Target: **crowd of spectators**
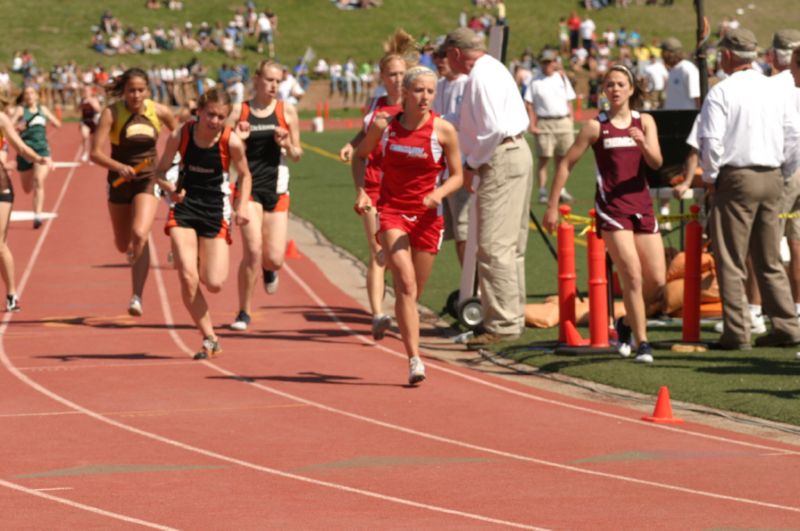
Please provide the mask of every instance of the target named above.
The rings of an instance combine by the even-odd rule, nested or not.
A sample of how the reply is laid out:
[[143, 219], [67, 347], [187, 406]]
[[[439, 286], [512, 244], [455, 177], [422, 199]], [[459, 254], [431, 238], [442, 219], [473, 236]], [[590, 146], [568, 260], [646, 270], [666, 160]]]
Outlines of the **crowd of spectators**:
[[[232, 19], [226, 22], [219, 20], [210, 24], [204, 21], [197, 25], [188, 20], [182, 26], [178, 25], [167, 26], [160, 24], [138, 28], [122, 22], [109, 11], [104, 11], [97, 26], [93, 26], [90, 46], [99, 53], [106, 55], [117, 55], [147, 53], [156, 54], [166, 51], [181, 49], [190, 50], [194, 52], [219, 51], [234, 59], [240, 58], [246, 37], [256, 38], [258, 52], [263, 53], [265, 45], [270, 57], [275, 57], [274, 38], [278, 25], [277, 15], [269, 7], [259, 11], [253, 1], [248, 1], [245, 5], [236, 9]], [[182, 2], [167, 2], [169, 9], [182, 9]], [[147, 8], [156, 9], [162, 7], [160, 2], [153, 1], [147, 3]]]

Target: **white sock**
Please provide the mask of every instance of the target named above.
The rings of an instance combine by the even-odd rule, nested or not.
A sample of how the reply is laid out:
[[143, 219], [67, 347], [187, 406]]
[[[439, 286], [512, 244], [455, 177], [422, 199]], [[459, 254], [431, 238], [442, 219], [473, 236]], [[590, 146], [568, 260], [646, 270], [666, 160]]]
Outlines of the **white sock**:
[[796, 309], [796, 313], [799, 317], [800, 315], [800, 303], [796, 303], [795, 305]]
[[669, 215], [670, 213], [670, 207], [669, 205], [665, 205], [660, 207], [660, 214], [663, 215]]
[[749, 309], [752, 316], [756, 317], [760, 317], [762, 314], [762, 306], [760, 305], [749, 304]]

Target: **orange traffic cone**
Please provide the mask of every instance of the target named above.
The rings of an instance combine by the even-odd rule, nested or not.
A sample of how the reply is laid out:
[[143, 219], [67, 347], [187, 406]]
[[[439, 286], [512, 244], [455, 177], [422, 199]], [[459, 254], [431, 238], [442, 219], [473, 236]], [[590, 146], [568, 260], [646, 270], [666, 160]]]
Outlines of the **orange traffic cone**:
[[642, 420], [658, 423], [680, 424], [684, 422], [684, 419], [675, 418], [674, 419], [668, 389], [666, 386], [662, 386], [659, 391], [657, 400], [654, 412], [652, 416], [646, 416], [642, 417]]
[[590, 344], [590, 339], [583, 339], [572, 321], [565, 321], [563, 324], [566, 338], [566, 342], [568, 346], [586, 346]]
[[297, 259], [301, 257], [298, 251], [294, 240], [289, 240], [285, 254], [285, 258], [290, 259]]

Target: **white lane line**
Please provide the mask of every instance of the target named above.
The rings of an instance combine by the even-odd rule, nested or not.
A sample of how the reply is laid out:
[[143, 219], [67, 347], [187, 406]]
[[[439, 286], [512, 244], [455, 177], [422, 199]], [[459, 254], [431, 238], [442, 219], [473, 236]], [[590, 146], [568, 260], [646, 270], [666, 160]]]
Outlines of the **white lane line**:
[[[497, 456], [591, 476], [621, 481], [721, 500], [732, 501], [751, 505], [800, 513], [800, 507], [785, 506], [773, 503], [704, 491], [663, 483], [596, 471], [498, 450], [415, 430], [332, 407], [272, 388], [258, 382], [245, 382], [249, 385], [269, 393], [302, 403], [329, 412], [396, 431], [443, 443]], [[166, 290], [158, 263], [158, 253], [153, 251], [157, 284], [168, 331], [178, 347], [190, 356], [194, 353], [183, 341], [177, 333]], [[288, 272], [308, 294], [314, 302], [334, 319], [342, 329], [352, 331], [347, 325], [339, 320], [334, 313], [310, 287], [293, 271], [289, 267]], [[200, 362], [215, 371], [227, 376], [238, 377], [241, 376], [209, 361]], [[480, 380], [443, 367], [436, 368], [479, 383], [485, 383]], [[405, 354], [383, 347], [386, 352], [407, 359]], [[357, 334], [365, 343], [374, 344]], [[156, 247], [151, 239], [150, 245], [151, 251]], [[501, 386], [496, 386], [501, 390], [509, 390]], [[553, 402], [559, 405], [563, 403]]]
[[[175, 528], [164, 526], [143, 520], [131, 517], [121, 514], [105, 510], [42, 492], [44, 489], [32, 489], [0, 479], [0, 486], [4, 487], [72, 507], [103, 516], [153, 529], [168, 531], [175, 531]], [[47, 489], [51, 491], [57, 489]]]
[[[83, 510], [88, 512], [155, 529], [172, 530], [173, 528], [123, 515], [85, 504], [54, 496], [0, 479], [0, 486], [2, 486]], [[22, 295], [26, 286], [51, 227], [53, 223], [46, 223], [42, 232], [35, 245], [29, 261], [18, 285], [18, 294]], [[10, 372], [24, 383], [29, 384], [30, 380], [15, 368], [7, 356], [4, 346], [4, 334], [14, 313], [6, 312], [0, 322], [0, 361]], [[74, 166], [68, 173], [54, 207], [54, 211], [58, 213], [76, 168]]]
[[37, 491], [38, 492], [50, 492], [57, 491], [74, 490], [74, 488], [72, 487], [52, 487], [48, 488], [44, 488], [32, 489]]
[[[164, 444], [257, 471], [322, 487], [390, 502], [458, 517], [515, 528], [545, 531], [544, 529], [523, 524], [450, 509], [378, 493], [281, 471], [214, 452], [142, 430], [112, 419], [82, 406], [58, 394], [33, 380], [15, 366], [6, 353], [4, 345], [4, 335], [13, 313], [5, 313], [0, 324], [0, 362], [15, 377], [33, 389], [63, 405], [98, 421]], [[156, 272], [156, 279], [170, 335], [187, 354], [193, 354], [177, 335], [168, 301], [154, 243], [151, 236], [150, 242], [151, 248], [152, 269]], [[49, 230], [50, 224], [46, 224], [45, 229], [39, 239], [18, 285], [18, 294], [22, 294], [31, 275]], [[73, 506], [98, 514], [114, 517], [115, 513], [82, 504], [71, 502]], [[74, 167], [65, 181], [53, 210], [58, 211], [74, 171]], [[49, 496], [45, 494], [33, 491], [37, 496]], [[213, 364], [206, 364], [210, 367], [214, 368]]]
[[[527, 393], [467, 374], [439, 364], [426, 362], [426, 366], [486, 387], [527, 399], [612, 419], [634, 424], [645, 429], [662, 429], [682, 434], [756, 449], [772, 451], [780, 454], [800, 456], [800, 451], [792, 450], [738, 440], [720, 436], [690, 431], [661, 424], [645, 423], [637, 418], [614, 414]], [[341, 330], [346, 331], [366, 345], [373, 346], [387, 353], [405, 360], [408, 356], [403, 352], [391, 349], [358, 332], [339, 319], [335, 313], [300, 277], [288, 264], [284, 264], [283, 269], [287, 271], [306, 293], [331, 319], [335, 321]]]
[[[188, 449], [232, 463], [283, 477], [347, 492], [418, 508], [516, 528], [531, 529], [543, 529], [515, 522], [502, 520], [423, 503], [325, 481], [277, 470], [194, 447], [153, 434], [146, 433], [136, 428], [126, 426], [125, 428], [181, 448]], [[150, 238], [151, 260], [167, 329], [177, 347], [189, 356], [193, 356], [195, 352], [189, 348], [178, 334], [158, 259], [158, 254], [154, 241]], [[404, 428], [342, 411], [255, 383], [248, 384], [267, 392], [310, 406], [376, 424], [406, 432], [416, 434], [413, 430], [408, 430]], [[236, 374], [205, 360], [199, 362], [216, 372], [227, 376], [240, 377]], [[107, 418], [108, 423], [118, 423]]]

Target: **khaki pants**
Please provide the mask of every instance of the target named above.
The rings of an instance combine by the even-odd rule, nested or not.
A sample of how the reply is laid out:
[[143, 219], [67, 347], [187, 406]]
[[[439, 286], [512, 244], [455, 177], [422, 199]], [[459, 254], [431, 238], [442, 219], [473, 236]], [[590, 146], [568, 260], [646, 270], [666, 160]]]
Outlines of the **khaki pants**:
[[525, 271], [525, 256], [527, 241], [533, 163], [530, 148], [523, 137], [497, 147], [490, 161], [479, 168], [480, 182], [476, 195], [477, 203], [478, 245], [477, 258], [481, 292], [481, 300], [484, 316], [484, 326], [489, 333], [513, 336], [520, 335], [525, 329], [524, 313], [526, 302]]
[[781, 331], [793, 337], [800, 337], [800, 331], [786, 273], [781, 263], [779, 248], [782, 228], [778, 216], [782, 208], [784, 185], [782, 176], [779, 169], [723, 167], [719, 174], [713, 199], [710, 228], [723, 307], [724, 332], [719, 341], [724, 345], [734, 347], [750, 343], [750, 318], [745, 291], [746, 261], [749, 251], [753, 261], [755, 274], [762, 297], [762, 311], [772, 319], [773, 331]]

